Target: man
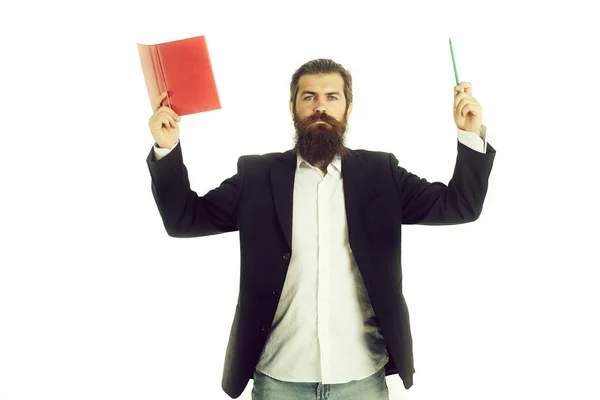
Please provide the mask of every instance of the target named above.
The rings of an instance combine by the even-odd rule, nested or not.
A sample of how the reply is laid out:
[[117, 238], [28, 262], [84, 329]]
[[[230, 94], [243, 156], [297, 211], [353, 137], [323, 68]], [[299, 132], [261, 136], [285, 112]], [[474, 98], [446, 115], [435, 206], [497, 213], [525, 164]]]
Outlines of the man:
[[438, 182], [430, 183], [403, 169], [393, 154], [349, 149], [344, 144], [346, 124], [352, 110], [352, 79], [348, 71], [332, 60], [318, 59], [304, 64], [293, 75], [291, 83], [290, 110], [296, 130], [294, 149], [281, 153], [243, 156], [238, 159], [236, 174], [200, 198], [191, 190], [179, 140], [178, 116], [170, 108], [160, 105], [164, 94], [157, 99], [149, 126], [156, 142], [147, 159], [152, 181], [151, 189], [167, 232], [172, 237], [194, 237], [239, 230], [241, 255], [240, 290], [225, 358], [222, 387], [231, 398], [240, 397], [250, 379], [254, 379], [252, 399], [388, 399], [386, 375], [399, 374], [407, 389], [411, 387], [414, 370], [409, 314], [402, 290], [402, 273], [400, 261], [401, 224], [457, 224], [475, 221], [481, 213], [496, 150], [486, 143], [480, 103], [472, 95], [472, 84], [463, 81], [454, 90], [454, 119], [458, 129], [457, 158], [453, 176], [448, 186]]

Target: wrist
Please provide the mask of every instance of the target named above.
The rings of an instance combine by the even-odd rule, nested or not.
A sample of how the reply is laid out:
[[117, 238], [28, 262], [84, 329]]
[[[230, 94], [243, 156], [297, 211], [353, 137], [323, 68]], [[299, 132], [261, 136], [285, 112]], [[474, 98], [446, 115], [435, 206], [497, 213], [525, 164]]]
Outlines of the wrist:
[[173, 148], [177, 143], [178, 142], [172, 143], [163, 143], [155, 142], [155, 146], [159, 148], [172, 150]]

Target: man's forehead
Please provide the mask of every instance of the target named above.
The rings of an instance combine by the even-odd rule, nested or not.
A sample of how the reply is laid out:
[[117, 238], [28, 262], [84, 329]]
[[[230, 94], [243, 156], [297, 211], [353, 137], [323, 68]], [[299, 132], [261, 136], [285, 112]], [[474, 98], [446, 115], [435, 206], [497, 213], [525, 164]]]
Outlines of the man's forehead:
[[344, 84], [343, 79], [339, 73], [331, 73], [327, 74], [319, 74], [303, 75], [299, 80], [299, 92], [310, 89], [332, 90], [336, 91], [343, 90]]

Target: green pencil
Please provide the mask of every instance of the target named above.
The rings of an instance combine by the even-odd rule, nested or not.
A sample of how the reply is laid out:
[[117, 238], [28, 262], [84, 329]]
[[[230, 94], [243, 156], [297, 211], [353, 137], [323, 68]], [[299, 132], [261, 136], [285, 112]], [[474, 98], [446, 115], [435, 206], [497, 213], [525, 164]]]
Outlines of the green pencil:
[[[457, 86], [459, 83], [456, 66], [455, 60], [454, 56], [452, 43], [450, 38], [449, 37], [449, 42], [452, 59], [454, 71], [456, 83]], [[460, 89], [459, 91], [461, 91]]]

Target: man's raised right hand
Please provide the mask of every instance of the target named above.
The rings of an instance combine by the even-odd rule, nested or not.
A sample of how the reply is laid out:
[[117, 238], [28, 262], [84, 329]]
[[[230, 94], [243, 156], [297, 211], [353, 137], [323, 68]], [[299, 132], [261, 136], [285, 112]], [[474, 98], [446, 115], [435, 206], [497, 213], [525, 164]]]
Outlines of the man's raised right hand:
[[178, 142], [180, 133], [178, 123], [181, 119], [172, 109], [167, 106], [161, 106], [161, 103], [168, 93], [164, 92], [160, 94], [153, 100], [152, 105], [154, 113], [149, 120], [148, 125], [157, 145], [161, 148], [171, 148]]

